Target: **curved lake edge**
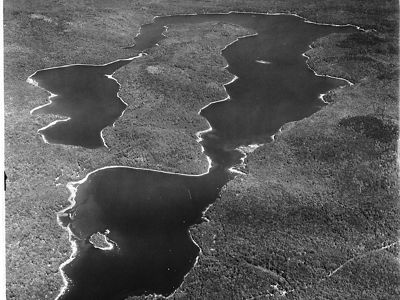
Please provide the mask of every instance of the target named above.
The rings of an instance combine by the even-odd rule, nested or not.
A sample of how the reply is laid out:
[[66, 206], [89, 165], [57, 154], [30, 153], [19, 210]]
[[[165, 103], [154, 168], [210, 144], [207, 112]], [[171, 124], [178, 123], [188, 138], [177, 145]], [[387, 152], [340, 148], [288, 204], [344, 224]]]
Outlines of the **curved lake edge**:
[[[340, 27], [344, 27], [349, 26], [354, 28], [363, 32], [375, 32], [375, 29], [365, 29], [360, 26], [351, 23], [341, 24], [328, 23], [324, 23], [313, 21], [307, 18], [296, 13], [288, 12], [270, 12], [272, 13], [266, 12], [242, 11], [232, 10], [228, 12], [221, 12], [217, 11], [213, 12], [195, 13], [190, 13], [158, 15], [153, 16], [150, 23], [143, 23], [140, 27], [137, 34], [135, 35], [134, 39], [141, 34], [141, 26], [149, 24], [154, 23], [155, 19], [164, 17], [183, 16], [189, 16], [210, 15], [219, 14], [223, 15], [227, 15], [232, 13], [245, 14], [263, 15], [272, 16], [280, 16], [278, 15], [287, 16], [294, 16], [299, 18], [303, 20], [307, 23], [318, 25], [327, 26]], [[126, 46], [127, 49], [134, 47], [134, 45], [130, 46]]]
[[[56, 67], [52, 67], [40, 69], [36, 71], [27, 78], [26, 82], [36, 87], [38, 87], [49, 94], [47, 98], [47, 103], [38, 106], [29, 111], [32, 116], [36, 111], [44, 108], [49, 107], [53, 104], [52, 98], [59, 96], [39, 84], [33, 77], [37, 75], [39, 72], [55, 70], [60, 70], [65, 69], [71, 67], [105, 67], [120, 63], [121, 65], [113, 70], [111, 73], [109, 72], [102, 74], [107, 78], [115, 82], [118, 86], [118, 90], [116, 94], [116, 98], [125, 105], [125, 107], [111, 125], [103, 127], [100, 131], [99, 134], [102, 141], [102, 146], [108, 149], [109, 148], [107, 144], [103, 135], [103, 130], [108, 126], [114, 127], [116, 121], [120, 119], [123, 115], [128, 105], [119, 95], [121, 85], [113, 76], [117, 70], [135, 60], [147, 55], [144, 51], [133, 57], [117, 59], [113, 61], [107, 63], [101, 64], [68, 64]], [[58, 118], [50, 123], [49, 124], [38, 129], [37, 132], [41, 136], [44, 143], [49, 144], [53, 144], [62, 145], [62, 143], [53, 143], [48, 141], [45, 136], [41, 131], [51, 128], [57, 124], [71, 120], [71, 117], [62, 118], [65, 116], [54, 113], [49, 114]], [[65, 144], [68, 146], [81, 146], [77, 145]]]
[[[69, 182], [67, 183], [67, 187], [70, 191], [70, 195], [69, 199], [70, 205], [58, 213], [58, 215], [75, 205], [75, 194], [78, 186], [87, 180], [90, 175], [101, 170], [111, 168], [131, 168], [137, 170], [148, 170], [156, 172], [171, 174], [177, 174], [187, 176], [201, 176], [207, 174], [211, 166], [211, 161], [208, 156], [206, 156], [209, 162], [209, 167], [207, 172], [198, 175], [186, 174], [143, 168], [139, 168], [124, 166], [109, 166], [97, 169], [87, 174], [82, 180]], [[69, 233], [69, 239], [71, 243], [72, 253], [69, 259], [62, 264], [59, 268], [65, 284], [57, 297], [57, 298], [68, 288], [68, 281], [63, 273], [62, 268], [64, 266], [74, 259], [76, 252], [76, 246], [72, 238], [72, 233], [68, 228], [64, 227], [59, 221], [59, 225], [64, 229], [67, 229]], [[316, 76], [328, 77], [344, 81], [349, 85], [353, 85], [353, 83], [346, 79], [325, 74], [318, 74], [308, 63], [309, 57], [305, 53], [301, 54], [306, 58], [306, 64], [309, 69], [313, 71]], [[199, 110], [198, 114], [200, 114], [201, 110], [212, 104], [212, 103], [225, 101], [229, 100], [229, 96], [224, 86], [240, 78], [233, 74], [234, 78], [223, 86], [228, 97], [224, 99], [215, 101], [209, 103]], [[306, 19], [295, 14], [285, 13], [279, 13], [275, 14], [263, 13], [239, 12], [237, 13], [250, 14], [277, 15], [292, 15], [300, 18], [306, 20]], [[349, 24], [343, 25], [339, 25], [309, 22], [309, 23], [320, 25], [335, 26], [339, 27], [352, 26], [359, 30], [363, 30], [358, 26]], [[205, 117], [209, 127], [208, 129], [197, 132], [198, 142], [201, 141], [201, 134], [213, 129]], [[253, 34], [242, 36], [225, 46], [220, 52], [222, 56], [222, 50], [242, 38], [253, 35]], [[241, 151], [244, 155], [242, 163], [248, 154], [244, 151]], [[197, 257], [194, 266], [197, 264], [201, 253], [201, 248], [200, 253]], [[211, 204], [203, 211], [203, 214], [214, 204]], [[167, 297], [172, 297], [179, 288], [179, 287], [170, 295]], [[281, 131], [281, 128], [280, 130], [271, 136], [273, 141], [275, 135]], [[321, 100], [326, 103], [323, 98], [326, 93], [321, 95]], [[193, 239], [191, 235], [192, 242], [199, 246]], [[191, 15], [189, 14], [184, 14], [184, 16]], [[224, 67], [226, 69], [229, 65], [229, 64]], [[203, 146], [202, 148], [202, 152], [204, 152]], [[238, 173], [245, 174], [239, 171]], [[155, 295], [158, 296], [164, 297], [161, 295]], [[62, 121], [63, 120], [59, 120], [55, 122]], [[154, 19], [158, 17], [157, 15]], [[180, 284], [182, 285], [184, 281]], [[347, 86], [345, 85], [340, 87]], [[311, 45], [309, 45], [310, 49]], [[333, 90], [329, 90], [328, 92]], [[50, 101], [51, 96], [49, 98]], [[121, 116], [123, 115], [123, 111]], [[190, 235], [190, 228], [189, 233]]]
[[[139, 29], [134, 39], [141, 34], [141, 30], [142, 26], [154, 23], [156, 19], [165, 17], [180, 16], [223, 15], [235, 14], [254, 15], [279, 16], [293, 16], [302, 20], [306, 23], [324, 26], [341, 27], [351, 27], [364, 32], [376, 31], [373, 29], [364, 29], [360, 26], [349, 23], [343, 24], [339, 24], [315, 22], [308, 19], [298, 14], [289, 12], [277, 13], [269, 13], [246, 11], [230, 11], [228, 12], [198, 13], [192, 14], [159, 15], [154, 16], [151, 22], [142, 24]], [[138, 56], [119, 59], [103, 64], [68, 64], [56, 67], [50, 67], [37, 70], [27, 78], [27, 82], [42, 89], [50, 94], [47, 98], [48, 102], [42, 105], [37, 106], [30, 111], [31, 116], [36, 110], [52, 105], [52, 97], [59, 96], [40, 86], [32, 77], [41, 71], [60, 69], [75, 66], [85, 66], [102, 67], [126, 60], [128, 65], [133, 60], [147, 55], [146, 48], [137, 55]], [[40, 131], [51, 128], [58, 123], [67, 122], [72, 118], [68, 117], [55, 120], [47, 125], [40, 128], [36, 131], [41, 135], [43, 141], [48, 144], [61, 144], [59, 143], [50, 143]], [[115, 127], [115, 123], [122, 117], [127, 107], [127, 103], [119, 96], [119, 92], [121, 85], [112, 75], [123, 66], [121, 66], [114, 71], [110, 76], [106, 75], [109, 79], [115, 80], [119, 88], [116, 97], [126, 105], [125, 109], [121, 113], [117, 119], [112, 123], [111, 127]], [[316, 76], [322, 76], [340, 80], [344, 80], [351, 85], [353, 84], [347, 79], [323, 74], [318, 74], [306, 63], [309, 69], [313, 71]], [[221, 56], [223, 50], [230, 45], [238, 41], [239, 39], [258, 34], [258, 33], [240, 36], [234, 41], [226, 45], [221, 51]], [[108, 148], [106, 141], [103, 135], [103, 130], [110, 126], [105, 126], [100, 132], [100, 136], [104, 147]], [[225, 99], [214, 101], [201, 108], [200, 111], [210, 105], [217, 102], [224, 101]], [[168, 27], [164, 26], [164, 31], [160, 34], [164, 37]], [[238, 78], [235, 74], [235, 78], [230, 82], [224, 84], [224, 87]], [[308, 59], [307, 55], [304, 52], [302, 55]], [[325, 102], [321, 93], [321, 100]], [[127, 49], [134, 47], [135, 46], [128, 46]], [[159, 46], [158, 42], [154, 46]], [[201, 131], [195, 134], [200, 134]], [[225, 68], [229, 66], [228, 64]], [[208, 130], [207, 128], [204, 132]]]

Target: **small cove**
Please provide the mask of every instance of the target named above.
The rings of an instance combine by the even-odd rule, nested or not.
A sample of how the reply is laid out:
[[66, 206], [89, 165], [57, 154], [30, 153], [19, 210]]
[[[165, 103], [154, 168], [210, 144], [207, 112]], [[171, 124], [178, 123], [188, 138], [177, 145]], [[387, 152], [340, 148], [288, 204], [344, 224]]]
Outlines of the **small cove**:
[[[330, 90], [346, 84], [343, 80], [316, 75], [307, 65], [303, 54], [314, 40], [333, 32], [352, 32], [355, 28], [312, 24], [296, 16], [232, 13], [220, 14], [157, 17], [152, 23], [142, 26], [132, 50], [144, 51], [154, 46], [164, 38], [163, 33], [170, 26], [208, 22], [221, 22], [230, 23], [253, 29], [257, 34], [240, 38], [221, 51], [228, 63], [227, 70], [237, 77], [225, 86], [228, 96], [223, 102], [219, 99], [203, 108], [199, 113], [210, 123], [210, 128], [198, 134], [205, 153], [211, 160], [210, 172], [200, 175], [186, 175], [127, 167], [110, 167], [97, 170], [78, 182], [68, 184], [71, 191], [71, 206], [60, 213], [59, 222], [71, 232], [75, 251], [70, 260], [62, 268], [64, 276], [70, 280], [58, 299], [123, 299], [129, 295], [156, 294], [167, 296], [175, 291], [196, 262], [200, 249], [192, 239], [189, 230], [190, 226], [202, 222], [203, 212], [216, 200], [221, 189], [234, 175], [229, 169], [239, 164], [244, 155], [237, 147], [272, 141], [271, 137], [285, 123], [302, 119], [319, 110], [324, 105], [319, 96]], [[75, 145], [91, 148], [104, 146], [100, 131], [116, 121], [127, 105], [118, 97], [119, 84], [108, 76], [134, 59], [125, 59], [101, 66], [74, 65], [37, 71], [30, 78], [43, 88], [55, 95], [51, 99], [51, 104], [38, 108], [37, 112], [51, 113], [71, 118], [41, 129], [41, 133], [47, 142]], [[92, 245], [91, 238], [95, 233], [105, 233], [115, 247], [106, 251]], [[98, 113], [93, 115], [93, 106]]]
[[122, 59], [103, 65], [72, 65], [40, 70], [31, 75], [27, 81], [48, 91], [51, 95], [47, 104], [38, 107], [32, 110], [30, 114], [51, 114], [68, 118], [56, 121], [38, 130], [46, 143], [73, 145], [89, 148], [94, 148], [106, 146], [102, 137], [101, 132], [106, 126], [110, 126], [120, 117], [127, 106], [118, 96], [118, 92], [120, 87], [117, 81], [112, 78], [112, 74], [121, 67], [142, 56], [142, 55], [128, 59]]

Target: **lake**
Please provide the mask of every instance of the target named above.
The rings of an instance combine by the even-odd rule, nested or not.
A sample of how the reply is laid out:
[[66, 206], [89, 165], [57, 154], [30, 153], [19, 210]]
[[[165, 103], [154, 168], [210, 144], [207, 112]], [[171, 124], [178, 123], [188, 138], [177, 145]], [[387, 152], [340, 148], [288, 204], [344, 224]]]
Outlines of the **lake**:
[[[61, 269], [69, 281], [58, 299], [123, 299], [130, 295], [156, 294], [168, 296], [178, 288], [197, 260], [200, 249], [190, 235], [190, 227], [203, 221], [203, 213], [217, 198], [222, 187], [236, 175], [231, 169], [240, 164], [245, 155], [238, 147], [269, 142], [283, 124], [310, 116], [325, 105], [320, 96], [328, 91], [348, 84], [345, 80], [316, 75], [306, 64], [306, 58], [302, 55], [313, 41], [331, 33], [343, 33], [356, 31], [351, 25], [342, 27], [312, 24], [297, 16], [231, 13], [217, 14], [157, 17], [152, 23], [143, 25], [131, 49], [143, 53], [163, 40], [167, 27], [208, 22], [221, 22], [239, 25], [254, 30], [255, 34], [240, 38], [223, 49], [221, 53], [228, 63], [227, 70], [237, 77], [226, 86], [227, 99], [216, 99], [199, 112], [211, 125], [198, 134], [205, 153], [212, 160], [208, 173], [197, 175], [176, 174], [127, 166], [103, 168], [92, 172], [79, 182], [69, 184], [71, 206], [59, 213], [60, 224], [71, 232], [75, 253]], [[73, 145], [91, 148], [107, 146], [100, 131], [116, 122], [127, 106], [118, 96], [119, 84], [111, 76], [117, 69], [140, 57], [134, 57], [99, 66], [89, 65], [73, 65], [41, 70], [32, 75], [29, 80], [51, 93], [50, 103], [36, 109], [31, 113], [45, 113], [65, 116], [69, 119], [54, 122], [38, 131], [47, 143]]]

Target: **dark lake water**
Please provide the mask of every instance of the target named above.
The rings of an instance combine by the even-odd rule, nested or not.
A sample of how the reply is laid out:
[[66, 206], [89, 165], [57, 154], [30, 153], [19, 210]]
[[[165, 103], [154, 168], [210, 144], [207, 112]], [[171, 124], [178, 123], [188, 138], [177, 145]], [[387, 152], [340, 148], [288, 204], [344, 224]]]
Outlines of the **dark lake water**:
[[108, 64], [99, 66], [91, 65], [73, 65], [40, 70], [30, 76], [28, 80], [36, 84], [46, 90], [52, 93], [49, 104], [36, 108], [31, 112], [36, 114], [43, 113], [67, 117], [70, 119], [57, 121], [39, 130], [39, 132], [48, 143], [82, 146], [88, 148], [95, 148], [105, 146], [100, 132], [106, 127], [113, 124], [121, 115], [127, 106], [117, 95], [120, 87], [116, 80], [110, 77], [116, 70], [132, 61], [132, 59], [122, 59]]
[[[68, 292], [60, 299], [123, 299], [127, 296], [154, 293], [168, 295], [178, 288], [186, 274], [194, 264], [199, 253], [199, 248], [192, 241], [188, 228], [193, 225], [202, 221], [202, 213], [217, 197], [221, 186], [226, 183], [228, 174], [222, 169], [215, 168], [208, 175], [196, 176], [181, 175], [122, 167], [104, 169], [91, 174], [85, 182], [79, 186], [75, 199], [77, 204], [71, 209], [65, 212], [72, 217], [61, 217], [60, 221], [69, 226], [75, 237], [77, 244], [77, 257], [63, 269], [68, 278], [72, 279]], [[115, 244], [114, 250], [108, 251], [95, 248], [89, 241], [90, 236], [97, 232], [104, 233], [107, 229], [110, 233], [106, 236]]]
[[[194, 176], [123, 167], [113, 167], [97, 170], [75, 185], [77, 190], [72, 207], [59, 214], [60, 222], [71, 230], [77, 249], [75, 258], [63, 267], [63, 272], [69, 280], [68, 288], [59, 299], [123, 299], [127, 296], [155, 293], [168, 296], [178, 287], [197, 259], [200, 250], [190, 237], [189, 227], [202, 221], [202, 212], [217, 199], [220, 190], [234, 175], [228, 169], [239, 163], [244, 154], [235, 149], [239, 146], [271, 141], [271, 137], [283, 124], [304, 118], [319, 110], [324, 104], [319, 98], [320, 94], [346, 84], [345, 81], [316, 75], [307, 67], [305, 59], [302, 55], [313, 41], [330, 33], [355, 31], [352, 27], [339, 27], [311, 24], [296, 16], [231, 13], [190, 16], [158, 17], [150, 24], [143, 25], [132, 50], [144, 51], [154, 46], [162, 39], [165, 26], [192, 24], [204, 22], [222, 22], [236, 24], [253, 29], [259, 34], [241, 38], [221, 52], [229, 64], [228, 71], [240, 78], [225, 86], [230, 100], [212, 103], [201, 110], [200, 114], [208, 120], [212, 129], [201, 134], [204, 151], [212, 159], [212, 167], [207, 174]], [[122, 60], [102, 66], [75, 65], [39, 71], [30, 77], [41, 87], [57, 95], [51, 99], [53, 103], [36, 111], [71, 117], [68, 121], [56, 123], [40, 131], [48, 142], [78, 145], [90, 148], [102, 146], [101, 130], [115, 121], [125, 109], [125, 105], [117, 95], [119, 87], [117, 82], [107, 76], [131, 60]], [[102, 234], [107, 246], [94, 243], [92, 236], [97, 233]]]

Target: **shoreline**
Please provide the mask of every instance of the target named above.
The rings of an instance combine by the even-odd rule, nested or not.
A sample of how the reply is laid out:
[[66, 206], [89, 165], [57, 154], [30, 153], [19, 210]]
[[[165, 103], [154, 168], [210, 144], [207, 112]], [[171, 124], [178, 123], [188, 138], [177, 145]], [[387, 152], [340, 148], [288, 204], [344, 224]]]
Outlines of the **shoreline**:
[[[209, 164], [207, 172], [200, 174], [189, 174], [177, 173], [147, 168], [140, 168], [129, 166], [108, 166], [97, 169], [88, 173], [85, 177], [78, 181], [68, 182], [66, 186], [70, 192], [70, 196], [68, 200], [71, 204], [57, 213], [57, 223], [63, 230], [67, 230], [72, 251], [68, 260], [61, 264], [59, 268], [64, 284], [61, 288], [56, 300], [60, 297], [67, 291], [69, 282], [62, 269], [68, 264], [73, 261], [77, 253], [77, 246], [73, 239], [73, 235], [69, 227], [65, 227], [59, 219], [60, 215], [63, 215], [68, 210], [74, 207], [76, 203], [75, 200], [76, 192], [80, 185], [87, 181], [90, 175], [105, 169], [118, 168], [124, 168], [156, 172], [161, 173], [179, 175], [190, 177], [199, 177], [208, 174], [212, 166], [212, 161], [210, 157], [206, 155], [207, 160]], [[245, 166], [245, 161], [248, 155], [255, 150], [266, 143], [260, 144], [241, 145], [233, 149], [242, 153], [241, 164], [232, 166], [227, 170], [232, 173], [236, 173], [242, 175], [247, 175], [236, 168]], [[197, 114], [201, 116], [201, 111], [215, 103], [227, 101], [231, 99], [229, 94], [227, 93], [226, 86], [234, 82], [239, 78], [236, 74], [229, 73], [235, 77], [222, 85], [227, 96], [223, 99], [210, 102], [200, 109]], [[304, 53], [300, 54], [305, 58], [305, 63], [308, 69], [312, 70], [315, 76], [332, 78], [345, 81], [350, 86], [354, 84], [343, 78], [333, 76], [324, 74], [318, 74], [308, 63], [309, 57]], [[202, 139], [201, 135], [208, 132], [212, 131], [213, 129], [207, 119], [203, 117], [210, 128], [194, 133], [201, 148], [201, 152], [204, 153], [204, 148], [201, 144]], [[228, 47], [241, 39], [258, 35], [258, 32], [241, 36], [224, 46], [220, 51], [220, 56], [225, 57], [221, 54]], [[188, 232], [192, 242], [199, 248], [199, 254], [196, 258], [192, 270], [196, 266], [202, 253], [202, 249], [198, 243], [193, 239], [192, 234], [189, 227]], [[174, 296], [174, 295], [184, 283], [191, 270], [185, 276], [181, 284], [172, 294], [167, 297], [162, 297], [167, 299]], [[145, 51], [149, 49], [145, 49], [138, 55], [128, 59], [132, 61], [137, 58], [147, 55]], [[274, 142], [275, 136], [281, 132], [284, 123], [277, 132], [270, 136], [271, 142]], [[215, 203], [211, 203], [202, 213], [204, 218], [206, 213]], [[325, 93], [320, 95], [319, 99], [325, 103], [323, 96], [333, 90], [330, 90]], [[301, 18], [307, 23], [305, 19], [297, 15], [291, 14], [272, 14], [275, 15], [292, 15]], [[120, 87], [116, 96], [128, 106], [128, 105], [119, 95]], [[116, 81], [121, 88], [121, 85], [112, 75], [106, 76]], [[164, 34], [168, 31], [168, 26], [164, 26], [165, 30], [161, 35], [168, 37]], [[125, 109], [117, 120], [113, 123], [112, 127], [123, 115]], [[102, 129], [101, 134], [104, 145], [108, 148], [102, 135]], [[244, 151], [243, 148], [252, 148], [251, 151]], [[230, 66], [227, 64], [222, 68], [226, 70]], [[200, 14], [187, 14], [182, 16], [198, 15]], [[259, 13], [262, 15], [272, 15], [270, 14]], [[111, 62], [103, 65], [105, 66], [113, 63]], [[120, 61], [126, 59], [119, 59], [114, 62]], [[159, 17], [155, 16], [152, 21]], [[28, 78], [29, 80], [36, 72]], [[243, 14], [253, 14], [247, 12]], [[159, 46], [157, 42], [154, 46]], [[311, 44], [307, 46], [311, 49]], [[61, 67], [50, 68], [56, 69]], [[45, 104], [50, 106], [51, 103]], [[140, 31], [136, 36], [140, 35]], [[346, 87], [342, 85], [340, 88]], [[154, 295], [159, 297], [162, 295]], [[307, 22], [314, 24], [314, 22]], [[251, 147], [255, 145], [257, 147]]]
[[[52, 262], [52, 267], [47, 266], [50, 258], [53, 262], [64, 261], [71, 251], [64, 246], [66, 237], [63, 229], [52, 229], [48, 232], [43, 231], [44, 228], [53, 228], [54, 212], [59, 211], [59, 205], [65, 206], [64, 199], [67, 197], [64, 186], [66, 182], [77, 181], [73, 178], [82, 178], [91, 168], [96, 170], [103, 165], [122, 165], [136, 163], [137, 151], [127, 150], [135, 160], [131, 159], [122, 160], [118, 153], [124, 149], [111, 149], [107, 155], [100, 151], [88, 151], [97, 155], [99, 159], [94, 159], [82, 164], [86, 157], [77, 147], [70, 147], [55, 145], [51, 151], [44, 145], [42, 139], [24, 140], [24, 133], [35, 136], [32, 126], [43, 121], [38, 117], [36, 122], [30, 118], [17, 121], [12, 118], [14, 107], [27, 111], [25, 107], [37, 102], [43, 98], [41, 92], [37, 92], [28, 87], [18, 85], [20, 79], [25, 81], [24, 70], [17, 66], [17, 62], [23, 62], [23, 56], [19, 55], [15, 59], [10, 55], [20, 50], [10, 47], [10, 36], [14, 37], [12, 29], [22, 22], [30, 21], [28, 13], [25, 17], [24, 9], [9, 3], [5, 7], [6, 14], [17, 13], [21, 10], [21, 15], [12, 15], [17, 23], [11, 23], [9, 18], [5, 20], [7, 37], [5, 43], [7, 51], [8, 66], [6, 70], [10, 76], [6, 77], [8, 93], [4, 96], [6, 108], [12, 115], [6, 115], [7, 134], [6, 138], [8, 142], [6, 160], [7, 173], [10, 177], [7, 188], [7, 235], [7, 293], [11, 299], [22, 299], [28, 297], [32, 299], [42, 299], [46, 296], [53, 298], [52, 291], [58, 291], [60, 284], [58, 284], [60, 276], [58, 270], [52, 271], [54, 265]], [[145, 18], [114, 20], [112, 14], [118, 12], [120, 8], [111, 6], [107, 12], [98, 7], [94, 7], [93, 12], [87, 19], [87, 23], [95, 21], [94, 17], [101, 15], [101, 24], [107, 22], [108, 26], [105, 30], [99, 26], [93, 29], [103, 33], [102, 39], [101, 50], [96, 52], [96, 38], [87, 26], [80, 27], [71, 27], [74, 33], [81, 34], [77, 40], [84, 44], [80, 46], [73, 40], [55, 52], [48, 52], [44, 60], [40, 55], [32, 56], [35, 52], [40, 53], [43, 44], [48, 40], [53, 40], [55, 45], [64, 45], [56, 37], [49, 33], [44, 41], [32, 42], [34, 35], [25, 34], [22, 30], [17, 45], [25, 46], [29, 50], [33, 49], [34, 52], [24, 54], [31, 59], [25, 63], [27, 67], [39, 69], [42, 65], [54, 64], [58, 61], [76, 61], [79, 56], [80, 61], [94, 61], [105, 60], [105, 56], [110, 57], [122, 57], [127, 53], [116, 47], [112, 35], [113, 24], [119, 24], [118, 28], [125, 28], [127, 24], [136, 26], [138, 20], [150, 19], [150, 14], [157, 15], [157, 11], [178, 11], [189, 10], [188, 6], [182, 8], [172, 1], [168, 6], [168, 10], [164, 9], [165, 4], [161, 3], [156, 5], [147, 11], [140, 11], [141, 4], [137, 5], [139, 14], [145, 14]], [[352, 11], [352, 6], [346, 7], [352, 1], [346, 1], [328, 9], [333, 9], [319, 16], [318, 11], [320, 4], [314, 3], [305, 9], [301, 6], [292, 5], [293, 11], [298, 11], [300, 15], [305, 15], [310, 19], [320, 19], [323, 15], [325, 19], [344, 23], [349, 19], [362, 26], [377, 28], [380, 33], [390, 37], [390, 23], [383, 23], [387, 16], [397, 16], [396, 10], [380, 12], [379, 18], [371, 18], [375, 12], [370, 10], [363, 16], [358, 9]], [[186, 293], [195, 297], [206, 297], [214, 290], [206, 280], [215, 273], [202, 277], [208, 290], [200, 291], [195, 289], [197, 276], [207, 269], [207, 262], [199, 264], [188, 273], [189, 278], [185, 277], [183, 291], [175, 291], [176, 297], [180, 297]], [[352, 98], [366, 94], [364, 85], [359, 83], [364, 73], [362, 69], [358, 68], [351, 70], [345, 68], [337, 69], [339, 62], [332, 68], [339, 74], [353, 74], [351, 78], [356, 78], [357, 83], [352, 91]], [[74, 12], [59, 8], [47, 14], [41, 3], [37, 3], [34, 9], [42, 9], [45, 15], [50, 16], [62, 25], [63, 20], [56, 18], [58, 11], [63, 11], [62, 15], [67, 17], [66, 21], [71, 21], [71, 26], [80, 22]], [[190, 234], [200, 245], [202, 258], [210, 255], [206, 237], [199, 233], [197, 228], [190, 228]], [[197, 162], [187, 167], [182, 163], [178, 164], [176, 158], [171, 158], [165, 166], [168, 171], [184, 170], [195, 173], [197, 168]], [[32, 168], [37, 170], [35, 176], [39, 175], [38, 180], [34, 180], [33, 171], [21, 169], [27, 174], [17, 175], [13, 170], [14, 166], [22, 167], [26, 160], [19, 159], [25, 155], [30, 158]], [[277, 7], [265, 3], [259, 4], [255, 2], [248, 5], [258, 10], [285, 10], [286, 3], [277, 3]], [[46, 167], [34, 165], [38, 158], [45, 155], [55, 164], [60, 163], [62, 170], [57, 172], [52, 165]], [[34, 19], [36, 29], [45, 34], [51, 24]], [[153, 160], [139, 161], [139, 166], [159, 168], [157, 157]], [[259, 153], [263, 149], [258, 149], [249, 157], [251, 172], [254, 172], [254, 158], [259, 159]], [[222, 203], [220, 199], [207, 214], [222, 213], [221, 208]], [[135, 15], [135, 2], [123, 10], [125, 16]], [[32, 286], [28, 291], [24, 284], [30, 280], [25, 278], [24, 273], [35, 279]], [[45, 174], [59, 178], [57, 186], [53, 185], [53, 180], [47, 179], [39, 174]], [[327, 55], [327, 47], [323, 45], [317, 52], [317, 57]], [[335, 104], [329, 111], [345, 109], [351, 104], [346, 103], [339, 107]], [[226, 199], [231, 194], [233, 183], [223, 193], [222, 198]], [[391, 87], [386, 88], [375, 84], [376, 90], [380, 90], [383, 96]], [[24, 224], [38, 224], [29, 230], [28, 238], [26, 238], [27, 230], [24, 230]], [[128, 44], [124, 42], [130, 40], [129, 33], [121, 37], [120, 45]], [[319, 70], [331, 74], [332, 67], [327, 68], [326, 63]], [[27, 207], [36, 214], [28, 217], [24, 212]], [[356, 40], [349, 48], [354, 50], [361, 45]], [[216, 274], [223, 265], [219, 263], [220, 257], [216, 260]], [[366, 7], [381, 7], [378, 3], [365, 3]], [[78, 7], [76, 11], [86, 16], [87, 12]], [[367, 92], [365, 103], [373, 103]], [[354, 59], [348, 54], [342, 54], [353, 63]], [[319, 115], [327, 115], [326, 111], [323, 107], [324, 113], [313, 117], [313, 120], [318, 119]], [[373, 70], [371, 76], [376, 73], [373, 65], [366, 66]], [[24, 187], [24, 181], [31, 187], [29, 191]], [[337, 42], [337, 38], [330, 36], [329, 41]], [[63, 39], [69, 41], [70, 35], [63, 35]], [[345, 94], [339, 91], [340, 97], [351, 97]], [[41, 204], [32, 202], [32, 198], [40, 200]], [[301, 128], [306, 126], [309, 122], [301, 122]], [[45, 241], [49, 246], [43, 247], [41, 240]], [[21, 242], [19, 248], [15, 248], [15, 242]], [[222, 246], [217, 252], [223, 254], [224, 250]], [[20, 127], [19, 123], [23, 124], [23, 130], [19, 134]], [[50, 1], [47, 6], [57, 8]], [[242, 290], [247, 296], [252, 291]], [[192, 10], [201, 10], [194, 4]], [[226, 292], [229, 296], [229, 290], [222, 289], [221, 293]], [[151, 151], [140, 147], [139, 151]], [[71, 47], [72, 55], [66, 52]], [[334, 94], [334, 100], [337, 101], [338, 96]], [[385, 115], [393, 114], [385, 110]], [[250, 196], [254, 197], [254, 192], [250, 191]], [[334, 13], [342, 9], [340, 14]], [[341, 57], [339, 53], [333, 57]], [[328, 124], [333, 123], [328, 118]], [[106, 139], [109, 133], [105, 131]], [[15, 227], [14, 223], [21, 224]], [[372, 52], [367, 49], [367, 54]], [[301, 132], [302, 128], [295, 132]], [[281, 138], [277, 139], [281, 144]], [[29, 257], [26, 253], [32, 253]], [[241, 286], [240, 280], [237, 286]], [[277, 178], [278, 183], [282, 180]], [[29, 259], [35, 258], [34, 262]], [[366, 81], [371, 84], [370, 79]], [[310, 56], [315, 56], [315, 52]], [[37, 151], [38, 155], [34, 155]], [[193, 156], [197, 157], [197, 153]]]
[[[32, 77], [36, 75], [40, 71], [54, 70], [76, 66], [99, 67], [104, 67], [119, 62], [126, 61], [130, 61], [129, 63], [138, 58], [140, 58], [147, 55], [145, 53], [141, 53], [133, 57], [128, 58], [118, 59], [114, 61], [100, 65], [90, 64], [70, 64], [64, 65], [57, 67], [51, 67], [37, 70], [31, 75], [27, 78], [26, 82], [45, 91], [51, 95], [47, 97], [48, 102], [42, 105], [38, 106], [34, 108], [29, 112], [32, 116], [35, 111], [50, 105], [54, 102], [50, 99], [59, 96], [40, 86]], [[48, 142], [44, 135], [38, 131], [44, 130], [53, 126], [58, 123], [70, 121], [71, 117], [68, 117], [64, 119], [58, 119], [53, 121], [47, 125], [38, 129], [37, 133], [41, 135], [44, 143], [49, 144], [60, 144], [58, 143], [52, 143]], [[126, 105], [126, 108], [122, 111], [120, 116], [114, 121], [111, 127], [114, 127], [116, 121], [122, 117], [128, 105], [119, 95], [119, 91], [121, 86], [119, 82], [112, 76], [118, 69], [111, 74], [104, 74], [107, 78], [116, 82], [119, 88], [116, 94], [117, 99], [119, 99], [122, 103]], [[102, 140], [104, 147], [109, 148], [103, 136], [103, 132], [104, 128], [100, 132], [100, 136]], [[74, 145], [65, 145], [68, 146], [76, 146]]]

